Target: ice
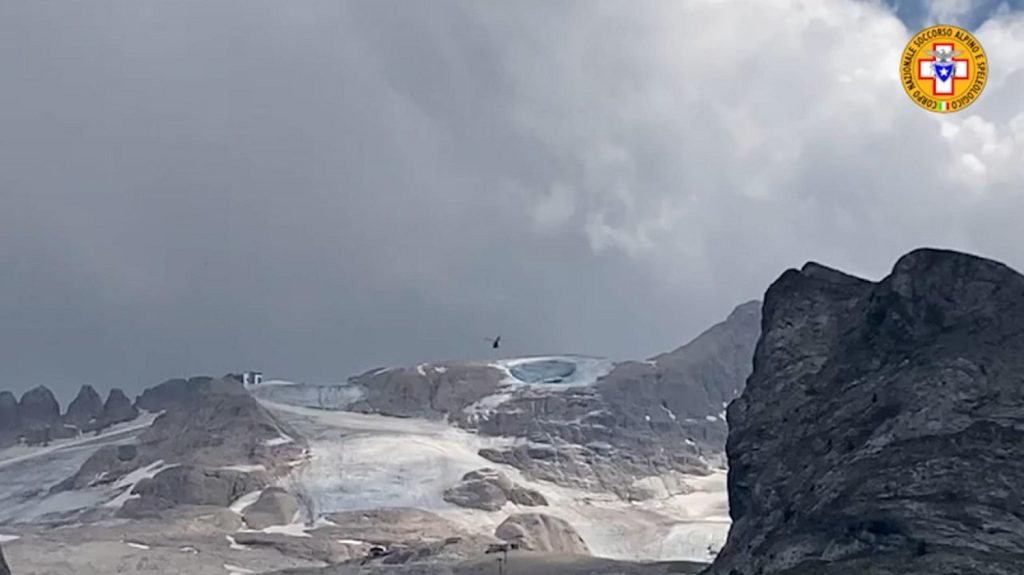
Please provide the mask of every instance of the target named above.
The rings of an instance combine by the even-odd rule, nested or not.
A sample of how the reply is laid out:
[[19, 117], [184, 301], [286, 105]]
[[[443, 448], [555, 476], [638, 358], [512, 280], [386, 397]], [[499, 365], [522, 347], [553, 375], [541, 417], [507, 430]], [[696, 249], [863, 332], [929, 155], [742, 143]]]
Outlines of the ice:
[[317, 384], [281, 382], [271, 385], [263, 384], [249, 389], [250, 393], [258, 399], [277, 403], [324, 409], [343, 409], [352, 403], [362, 398], [363, 392], [359, 386], [346, 384]]
[[98, 435], [81, 435], [75, 438], [56, 441], [45, 447], [19, 445], [0, 450], [0, 469], [21, 462], [47, 456], [53, 453], [79, 448], [99, 447], [130, 434], [134, 434], [141, 430], [150, 426], [158, 414], [144, 413], [131, 422], [112, 426]]
[[107, 486], [49, 494], [50, 489], [57, 483], [73, 475], [94, 452], [103, 446], [129, 443], [160, 414], [144, 413], [134, 421], [114, 426], [98, 435], [91, 435], [54, 443], [47, 447], [34, 447], [18, 446], [0, 451], [0, 526], [33, 521], [61, 520], [80, 511], [99, 507], [118, 493]]
[[[611, 494], [574, 489], [526, 479], [518, 470], [483, 459], [477, 452], [484, 447], [499, 447], [523, 442], [513, 438], [492, 438], [469, 433], [440, 422], [265, 404], [300, 432], [310, 444], [310, 461], [294, 470], [290, 479], [313, 500], [317, 514], [383, 507], [413, 507], [431, 511], [475, 533], [490, 534], [511, 513], [532, 510], [511, 505], [496, 513], [460, 508], [445, 502], [440, 495], [469, 471], [485, 467], [497, 468], [521, 485], [540, 491], [550, 503], [542, 512], [566, 519], [578, 530], [596, 556], [635, 560], [708, 560], [708, 545], [718, 548], [723, 544], [729, 528], [724, 471], [705, 477], [683, 476], [640, 478], [637, 484], [654, 488], [660, 497], [640, 502], [625, 502]], [[302, 525], [296, 524], [275, 528], [296, 536], [306, 535]]]
[[490, 365], [507, 373], [504, 383], [523, 385], [538, 385], [554, 387], [575, 387], [592, 385], [614, 368], [614, 362], [599, 358], [565, 355], [567, 356], [543, 356], [508, 359], [494, 362]]

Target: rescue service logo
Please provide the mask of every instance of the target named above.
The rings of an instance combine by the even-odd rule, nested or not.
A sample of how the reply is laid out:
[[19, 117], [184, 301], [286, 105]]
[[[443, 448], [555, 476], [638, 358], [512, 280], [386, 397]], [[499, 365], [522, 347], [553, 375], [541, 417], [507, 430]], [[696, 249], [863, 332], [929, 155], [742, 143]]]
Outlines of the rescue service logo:
[[988, 72], [987, 57], [979, 41], [964, 29], [947, 25], [937, 25], [925, 29], [916, 34], [906, 45], [901, 57], [901, 77], [904, 90], [916, 104], [927, 110], [938, 113], [948, 113], [962, 110], [977, 100], [986, 84]]

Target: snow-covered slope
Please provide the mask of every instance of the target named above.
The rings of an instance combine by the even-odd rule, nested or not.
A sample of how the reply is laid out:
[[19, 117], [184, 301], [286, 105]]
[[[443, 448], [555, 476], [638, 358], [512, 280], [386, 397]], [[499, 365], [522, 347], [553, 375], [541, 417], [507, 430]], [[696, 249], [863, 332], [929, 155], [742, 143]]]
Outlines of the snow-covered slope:
[[156, 419], [156, 414], [143, 413], [137, 420], [111, 427], [100, 434], [59, 441], [45, 447], [14, 446], [0, 451], [0, 525], [34, 521], [57, 520], [72, 514], [99, 508], [123, 494], [132, 485], [126, 484], [106, 485], [84, 490], [49, 493], [51, 487], [75, 473], [90, 456], [103, 446], [130, 442]]
[[[563, 518], [577, 529], [595, 555], [626, 559], [679, 559], [708, 560], [708, 548], [716, 549], [724, 540], [729, 526], [725, 495], [725, 475], [719, 472], [705, 477], [679, 477], [667, 487], [663, 478], [647, 478], [650, 482], [661, 483], [661, 497], [630, 504], [611, 494], [564, 487], [549, 482], [532, 480], [513, 467], [496, 464], [478, 455], [481, 449], [508, 447], [526, 440], [483, 436], [437, 421], [321, 410], [263, 402], [266, 406], [307, 438], [310, 451], [309, 461], [295, 470], [288, 484], [313, 500], [317, 515], [379, 507], [414, 507], [436, 513], [470, 531], [489, 535], [511, 513], [537, 511]], [[487, 467], [499, 469], [520, 484], [542, 493], [549, 503], [548, 507], [520, 507], [510, 502], [497, 512], [460, 508], [442, 499], [442, 493], [468, 472]]]

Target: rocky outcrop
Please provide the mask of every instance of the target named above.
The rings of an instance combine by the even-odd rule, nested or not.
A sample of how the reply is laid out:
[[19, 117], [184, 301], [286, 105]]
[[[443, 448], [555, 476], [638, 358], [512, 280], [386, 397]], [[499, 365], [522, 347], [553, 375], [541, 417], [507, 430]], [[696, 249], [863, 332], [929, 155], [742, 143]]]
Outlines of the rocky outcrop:
[[243, 517], [246, 524], [252, 529], [262, 529], [276, 525], [284, 525], [292, 523], [301, 507], [300, 501], [293, 495], [278, 487], [269, 487], [261, 493], [259, 499], [245, 510]]
[[886, 279], [874, 284], [813, 263], [784, 273], [768, 290], [764, 304], [763, 332], [754, 355], [754, 370], [741, 397], [729, 406], [729, 494], [732, 525], [728, 541], [708, 573], [712, 575], [895, 574], [911, 575], [967, 573], [1018, 574], [1024, 561], [1024, 369], [1024, 277], [999, 263], [955, 252], [925, 249], [903, 256]]
[[36, 429], [48, 427], [59, 422], [61, 413], [60, 407], [52, 392], [44, 386], [39, 386], [23, 394], [18, 407], [20, 425], [22, 429]]
[[569, 523], [559, 518], [537, 513], [512, 515], [497, 527], [495, 534], [499, 539], [518, 544], [520, 549], [533, 551], [559, 553], [577, 555], [586, 555], [590, 553], [583, 539]]
[[192, 402], [196, 397], [209, 394], [232, 393], [240, 393], [243, 389], [241, 383], [235, 380], [214, 378], [206, 376], [200, 376], [187, 379], [180, 378], [168, 380], [156, 386], [145, 390], [136, 400], [135, 404], [137, 408], [152, 412], [160, 412]]
[[103, 405], [101, 412], [90, 425], [86, 426], [85, 430], [93, 431], [105, 429], [111, 426], [135, 420], [140, 414], [139, 409], [135, 407], [122, 390], [115, 388], [110, 391], [106, 401]]
[[139, 437], [140, 450], [153, 459], [204, 467], [220, 467], [236, 465], [262, 465], [270, 471], [300, 456], [302, 447], [297, 433], [291, 430], [262, 406], [238, 384], [222, 382], [194, 392], [189, 398], [177, 398], [178, 408], [173, 405]]
[[350, 384], [361, 390], [361, 398], [348, 406], [349, 410], [354, 411], [406, 417], [421, 417], [429, 419], [441, 419], [447, 414], [460, 412], [468, 406], [496, 392], [504, 374], [490, 365], [466, 365], [423, 366], [374, 370], [351, 379]]
[[132, 495], [139, 495], [137, 499], [129, 499], [119, 513], [122, 517], [135, 518], [151, 516], [163, 510], [182, 505], [201, 505], [226, 507], [243, 495], [263, 488], [269, 481], [269, 477], [261, 473], [251, 473], [232, 470], [215, 470], [198, 468], [193, 466], [176, 466], [157, 473], [154, 477], [140, 481], [132, 491]]
[[504, 474], [491, 468], [483, 468], [464, 475], [459, 483], [443, 493], [444, 501], [463, 507], [492, 511], [500, 510], [508, 502], [525, 506], [545, 506], [547, 502], [543, 495], [536, 491], [516, 484]]
[[103, 401], [101, 397], [91, 385], [83, 385], [74, 400], [70, 403], [64, 416], [64, 421], [81, 429], [85, 429], [88, 424], [100, 415], [103, 411]]
[[[138, 482], [120, 514], [127, 517], [151, 517], [177, 505], [205, 505], [226, 506], [242, 495], [266, 487], [273, 477], [281, 475], [290, 469], [289, 463], [302, 457], [304, 444], [298, 434], [276, 419], [237, 383], [209, 380], [204, 383], [182, 387], [171, 383], [172, 392], [164, 391], [150, 397], [146, 405], [166, 408], [153, 424], [138, 436], [135, 444], [103, 447], [95, 452], [74, 475], [54, 487], [55, 492], [117, 482], [135, 471], [160, 470], [156, 476]], [[102, 417], [113, 421], [136, 412], [116, 390], [108, 400]]]
[[1, 547], [0, 550], [0, 575], [11, 575], [11, 571], [4, 557], [3, 552]]

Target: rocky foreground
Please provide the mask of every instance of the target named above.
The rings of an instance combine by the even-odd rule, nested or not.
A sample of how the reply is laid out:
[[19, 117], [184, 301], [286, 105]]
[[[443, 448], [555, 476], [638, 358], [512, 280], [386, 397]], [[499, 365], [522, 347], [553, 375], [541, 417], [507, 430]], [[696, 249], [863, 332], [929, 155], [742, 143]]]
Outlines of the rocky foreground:
[[764, 306], [763, 332], [754, 356], [754, 370], [742, 396], [729, 407], [729, 502], [733, 523], [727, 543], [707, 575], [866, 575], [1021, 574], [1024, 565], [1024, 277], [999, 263], [963, 254], [937, 250], [918, 250], [901, 258], [887, 278], [875, 284], [813, 263], [785, 273], [767, 290]]

